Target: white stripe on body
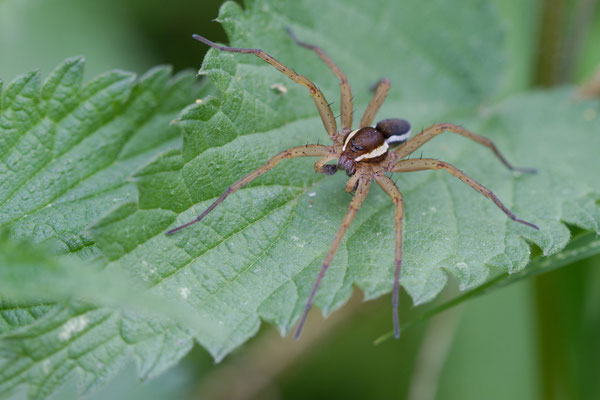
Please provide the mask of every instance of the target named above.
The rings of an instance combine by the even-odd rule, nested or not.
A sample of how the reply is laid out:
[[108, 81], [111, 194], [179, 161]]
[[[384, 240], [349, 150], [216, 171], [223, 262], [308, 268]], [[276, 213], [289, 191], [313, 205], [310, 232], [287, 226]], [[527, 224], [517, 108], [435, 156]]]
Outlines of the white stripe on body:
[[351, 139], [353, 138], [360, 129], [357, 129], [349, 133], [345, 141], [344, 145], [342, 149], [342, 151], [345, 151], [346, 148]]
[[411, 133], [411, 130], [410, 130], [405, 133], [400, 135], [393, 135], [386, 139], [386, 143], [391, 144], [395, 143], [400, 142], [406, 141], [409, 137]]
[[370, 152], [362, 155], [356, 158], [355, 161], [358, 162], [367, 159], [375, 158], [385, 154], [389, 148], [388, 142], [384, 142], [384, 143], [376, 148]]

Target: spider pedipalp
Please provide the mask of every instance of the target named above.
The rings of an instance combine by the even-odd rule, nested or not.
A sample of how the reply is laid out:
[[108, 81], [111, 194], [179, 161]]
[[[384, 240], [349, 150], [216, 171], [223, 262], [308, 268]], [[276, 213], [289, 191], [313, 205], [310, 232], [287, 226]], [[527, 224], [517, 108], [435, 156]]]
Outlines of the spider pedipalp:
[[232, 184], [201, 214], [193, 220], [165, 232], [170, 235], [201, 220], [231, 194], [275, 167], [283, 160], [298, 157], [319, 157], [314, 166], [315, 172], [330, 175], [342, 168], [350, 177], [346, 185], [346, 191], [354, 193], [352, 200], [326, 255], [305, 306], [294, 336], [298, 339], [313, 303], [321, 281], [325, 275], [347, 230], [367, 195], [372, 181], [377, 182], [391, 199], [395, 207], [394, 221], [395, 229], [395, 258], [392, 301], [394, 337], [398, 338], [400, 334], [398, 314], [398, 302], [402, 261], [402, 247], [404, 208], [402, 194], [386, 173], [407, 172], [435, 169], [447, 171], [491, 200], [512, 220], [535, 229], [539, 229], [536, 225], [518, 218], [488, 189], [452, 165], [442, 161], [431, 159], [405, 159], [427, 142], [443, 132], [453, 132], [488, 147], [507, 168], [522, 172], [533, 172], [532, 169], [517, 168], [511, 165], [499, 151], [492, 141], [457, 125], [446, 123], [435, 124], [409, 139], [411, 131], [408, 121], [401, 119], [385, 119], [372, 126], [373, 119], [384, 101], [390, 89], [390, 81], [382, 78], [375, 88], [373, 96], [364, 113], [357, 128], [352, 130], [353, 110], [353, 99], [351, 89], [346, 76], [321, 48], [300, 41], [288, 27], [288, 33], [297, 44], [315, 52], [329, 67], [340, 81], [341, 112], [341, 129], [338, 130], [335, 117], [323, 94], [312, 81], [296, 72], [260, 49], [238, 48], [219, 45], [195, 34], [194, 38], [218, 50], [237, 53], [253, 54], [276, 68], [295, 82], [307, 88], [316, 106], [325, 129], [333, 143], [328, 146], [316, 144], [294, 147], [283, 151], [272, 157], [263, 165]]

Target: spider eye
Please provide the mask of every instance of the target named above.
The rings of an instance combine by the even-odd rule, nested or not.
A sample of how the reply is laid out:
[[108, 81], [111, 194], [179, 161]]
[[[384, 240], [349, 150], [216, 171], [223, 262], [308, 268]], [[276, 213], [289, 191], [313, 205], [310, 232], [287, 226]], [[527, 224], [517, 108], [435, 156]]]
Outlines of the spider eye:
[[375, 129], [382, 133], [386, 139], [386, 143], [391, 146], [399, 145], [407, 141], [410, 135], [411, 127], [409, 122], [403, 119], [386, 119], [377, 123]]
[[350, 144], [351, 149], [353, 152], [357, 152], [365, 149], [363, 148], [365, 147], [355, 144], [355, 143], [354, 139], [351, 139]]

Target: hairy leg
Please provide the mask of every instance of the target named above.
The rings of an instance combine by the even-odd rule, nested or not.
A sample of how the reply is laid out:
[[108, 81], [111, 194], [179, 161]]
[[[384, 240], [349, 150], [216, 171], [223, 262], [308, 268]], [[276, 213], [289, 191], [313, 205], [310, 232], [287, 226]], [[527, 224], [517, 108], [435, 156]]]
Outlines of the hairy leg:
[[324, 260], [319, 274], [315, 282], [308, 300], [307, 301], [304, 312], [299, 323], [293, 338], [298, 339], [300, 335], [310, 308], [311, 308], [320, 283], [330, 265], [342, 239], [349, 227], [356, 214], [367, 195], [370, 187], [370, 178], [359, 179], [359, 184], [355, 194], [350, 203], [349, 208], [343, 220], [342, 221], [328, 252]]
[[508, 217], [517, 222], [539, 230], [539, 227], [534, 224], [518, 218], [499, 200], [493, 192], [473, 179], [457, 168], [450, 164], [445, 162], [433, 159], [411, 159], [407, 160], [402, 160], [397, 163], [392, 170], [392, 172], [408, 172], [433, 169], [442, 169], [447, 171], [462, 181], [469, 185], [478, 192], [492, 200]]
[[260, 49], [240, 48], [231, 47], [218, 45], [211, 41], [199, 35], [193, 35], [193, 38], [221, 51], [234, 52], [238, 53], [251, 54], [255, 55], [270, 64], [283, 73], [295, 82], [304, 86], [309, 89], [320, 115], [324, 126], [330, 138], [335, 141], [337, 134], [337, 126], [334, 115], [323, 94], [309, 79], [304, 76], [297, 73], [293, 70]]
[[329, 154], [320, 159], [316, 162], [314, 166], [315, 172], [320, 173], [327, 175], [333, 175], [337, 170], [337, 166], [332, 164], [325, 164], [332, 160], [336, 159], [336, 155], [330, 152]]
[[395, 338], [400, 338], [399, 320], [398, 313], [399, 293], [400, 287], [399, 283], [402, 261], [402, 229], [404, 213], [404, 206], [402, 196], [396, 185], [394, 183], [390, 178], [384, 175], [375, 175], [375, 179], [377, 182], [390, 197], [395, 205], [395, 215], [394, 219], [395, 225], [395, 264], [394, 283], [392, 299], [393, 311], [393, 325]]
[[389, 91], [391, 85], [388, 79], [384, 78], [379, 81], [375, 90], [375, 92], [360, 121], [359, 128], [371, 125], [376, 114], [379, 109], [384, 101]]
[[272, 169], [285, 159], [300, 157], [323, 157], [329, 153], [329, 147], [322, 145], [305, 145], [291, 148], [283, 151], [270, 158], [266, 163], [234, 183], [223, 192], [218, 199], [213, 202], [210, 206], [195, 219], [187, 223], [167, 231], [166, 234], [170, 235], [201, 220], [224, 200], [228, 196], [255, 179]]
[[464, 136], [491, 149], [499, 160], [508, 168], [511, 170], [527, 173], [534, 173], [536, 169], [530, 168], [523, 168], [515, 167], [508, 162], [490, 139], [483, 137], [457, 125], [448, 123], [437, 123], [427, 128], [399, 147], [394, 151], [398, 156], [399, 158], [403, 158], [411, 154], [427, 142], [443, 132], [448, 131]]
[[314, 51], [321, 58], [340, 80], [341, 104], [341, 123], [343, 131], [348, 131], [352, 128], [353, 116], [353, 100], [351, 88], [346, 75], [320, 47], [313, 45], [307, 43], [299, 40], [289, 27], [285, 29], [297, 45]]

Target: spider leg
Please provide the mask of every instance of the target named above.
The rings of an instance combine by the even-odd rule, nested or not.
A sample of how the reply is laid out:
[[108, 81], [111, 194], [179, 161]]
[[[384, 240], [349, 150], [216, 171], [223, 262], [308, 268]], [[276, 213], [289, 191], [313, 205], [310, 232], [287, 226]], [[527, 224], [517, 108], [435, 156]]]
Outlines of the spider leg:
[[335, 254], [343, 237], [347, 231], [358, 210], [365, 199], [368, 193], [370, 185], [370, 178], [360, 179], [357, 190], [350, 203], [347, 213], [342, 221], [328, 252], [323, 262], [322, 267], [312, 289], [303, 314], [293, 337], [297, 340], [300, 335], [309, 311], [312, 306], [314, 299], [320, 283], [330, 265]]
[[395, 338], [399, 338], [400, 334], [398, 313], [399, 293], [400, 287], [399, 282], [402, 260], [402, 228], [404, 213], [404, 206], [402, 196], [394, 182], [388, 177], [384, 175], [375, 175], [375, 180], [390, 197], [395, 205], [395, 215], [394, 219], [395, 223], [395, 264], [394, 283], [392, 299], [393, 311], [393, 320], [394, 334]]
[[272, 169], [285, 159], [300, 157], [313, 157], [324, 156], [329, 153], [329, 147], [322, 145], [305, 145], [291, 148], [283, 151], [272, 157], [263, 165], [237, 181], [225, 190], [218, 199], [213, 202], [206, 210], [193, 220], [166, 232], [168, 236], [201, 220], [225, 199], [229, 195], [260, 176]]
[[497, 157], [508, 169], [525, 173], [533, 173], [537, 171], [532, 168], [521, 168], [515, 167], [508, 162], [490, 139], [479, 135], [457, 125], [449, 123], [436, 123], [418, 134], [394, 151], [400, 159], [406, 157], [427, 142], [445, 131], [449, 131], [463, 136], [491, 149]]
[[330, 138], [335, 141], [337, 134], [337, 126], [334, 115], [325, 98], [322, 92], [306, 77], [297, 73], [293, 70], [271, 56], [262, 50], [258, 49], [244, 48], [238, 48], [219, 45], [199, 35], [195, 34], [193, 38], [221, 51], [249, 54], [255, 55], [270, 64], [283, 73], [295, 82], [309, 89], [309, 91], [315, 103], [322, 120], [324, 126]]
[[409, 160], [401, 160], [393, 167], [392, 172], [407, 172], [434, 169], [442, 169], [447, 171], [483, 195], [490, 199], [510, 218], [515, 221], [533, 228], [539, 230], [539, 227], [534, 224], [518, 218], [501, 202], [493, 192], [470, 177], [460, 170], [448, 163], [433, 159], [411, 159]]
[[341, 122], [343, 131], [348, 131], [352, 128], [353, 114], [353, 98], [351, 88], [346, 75], [339, 67], [320, 47], [306, 43], [298, 39], [297, 37], [289, 27], [285, 29], [296, 44], [303, 47], [314, 51], [327, 65], [340, 80], [341, 104]]
[[377, 112], [381, 106], [385, 99], [387, 95], [390, 88], [390, 82], [387, 78], [382, 78], [378, 83], [375, 92], [360, 121], [359, 128], [370, 126]]
[[332, 164], [325, 164], [328, 162], [336, 158], [336, 154], [330, 153], [320, 159], [315, 163], [314, 168], [317, 173], [321, 173], [327, 175], [333, 175], [337, 170], [337, 166]]

